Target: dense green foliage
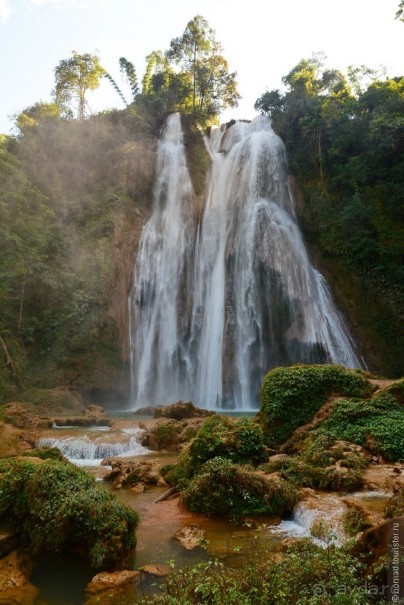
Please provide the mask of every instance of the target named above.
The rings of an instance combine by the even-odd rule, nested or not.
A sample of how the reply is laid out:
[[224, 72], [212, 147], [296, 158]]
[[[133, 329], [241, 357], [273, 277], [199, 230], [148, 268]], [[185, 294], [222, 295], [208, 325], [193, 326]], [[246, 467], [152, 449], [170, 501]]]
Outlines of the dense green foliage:
[[195, 479], [193, 479], [183, 493], [182, 498], [188, 509], [194, 512], [202, 512], [210, 514], [225, 514], [231, 519], [238, 521], [244, 516], [264, 514], [272, 516], [282, 516], [292, 512], [293, 508], [297, 501], [297, 495], [296, 491], [291, 483], [279, 478], [267, 478], [258, 474], [250, 467], [232, 463], [229, 459], [217, 457], [205, 463]]
[[360, 372], [347, 370], [341, 366], [298, 365], [286, 368], [277, 368], [269, 372], [264, 379], [262, 385], [260, 420], [266, 435], [267, 444], [276, 445], [284, 442], [296, 428], [310, 421], [319, 408], [324, 404], [331, 393], [360, 397], [369, 395], [372, 391], [372, 386]]
[[[93, 389], [101, 391], [125, 383], [120, 355], [120, 328], [116, 320], [117, 310], [111, 309], [115, 284], [125, 278], [119, 253], [122, 242], [133, 227], [140, 209], [145, 212], [150, 202], [154, 166], [151, 151], [154, 141], [149, 124], [132, 109], [100, 115], [81, 122], [63, 120], [48, 105], [38, 104], [19, 115], [19, 139], [3, 137], [0, 142], [0, 335], [9, 355], [0, 345], [0, 400], [16, 399], [19, 390], [33, 385], [46, 388], [72, 383], [90, 396]], [[110, 394], [111, 401], [118, 396]]]
[[297, 487], [308, 487], [323, 490], [338, 490], [351, 491], [359, 488], [362, 484], [362, 474], [368, 463], [370, 457], [366, 455], [361, 455], [352, 448], [351, 444], [338, 441], [334, 438], [324, 434], [316, 435], [310, 433], [299, 445], [297, 450], [294, 454], [260, 466], [266, 473], [278, 472], [281, 477], [291, 482]]
[[98, 488], [93, 477], [69, 463], [49, 459], [40, 464], [21, 460], [8, 459], [0, 461], [0, 523], [13, 526], [22, 545], [29, 547], [35, 553], [72, 551], [87, 555], [95, 568], [108, 568], [121, 562], [136, 545], [135, 530], [138, 523], [137, 513], [118, 502], [114, 496]]
[[199, 474], [205, 462], [218, 457], [225, 459], [233, 463], [258, 465], [267, 459], [262, 429], [252, 420], [242, 418], [236, 421], [232, 420], [228, 417], [220, 415], [214, 415], [206, 420], [186, 449], [181, 453], [178, 463], [174, 466], [166, 469], [166, 479], [172, 484], [177, 485], [181, 488], [185, 488], [193, 477]]
[[329, 419], [324, 423], [319, 431], [336, 439], [341, 439], [359, 444], [375, 454], [381, 455], [385, 459], [389, 461], [404, 461], [404, 416], [403, 407], [397, 401], [395, 397], [387, 392], [382, 392], [369, 400], [357, 399], [342, 399], [337, 402]]
[[235, 463], [249, 463], [256, 465], [265, 460], [267, 456], [264, 445], [264, 438], [261, 428], [250, 419], [243, 418], [233, 421], [228, 417], [220, 415], [214, 415], [207, 419], [188, 448], [189, 461], [196, 474], [203, 463], [218, 456], [224, 457]]
[[198, 124], [202, 126], [217, 122], [219, 113], [227, 107], [235, 107], [239, 98], [237, 90], [236, 73], [229, 73], [227, 61], [222, 54], [223, 50], [221, 45], [215, 38], [215, 34], [205, 19], [199, 14], [187, 24], [183, 35], [171, 41], [170, 47], [166, 52], [154, 51], [147, 57], [147, 63], [142, 85], [142, 92], [136, 101], [154, 114], [164, 116], [174, 112], [179, 112], [190, 119], [193, 125]]
[[365, 354], [371, 364], [386, 375], [399, 375], [403, 365], [402, 327], [403, 289], [402, 247], [403, 235], [403, 182], [404, 164], [403, 143], [404, 81], [402, 77], [379, 79], [376, 73], [366, 68], [349, 68], [347, 77], [339, 71], [325, 68], [322, 56], [300, 61], [283, 79], [286, 89], [285, 94], [275, 90], [263, 94], [256, 102], [256, 108], [272, 116], [274, 126], [285, 142], [291, 169], [303, 194], [303, 203], [299, 208], [306, 237], [321, 267], [357, 325], [359, 339], [365, 346]]
[[64, 112], [68, 117], [72, 117], [71, 103], [77, 102], [77, 118], [82, 121], [86, 114], [87, 105], [86, 96], [87, 91], [97, 89], [104, 71], [100, 64], [98, 57], [89, 53], [81, 54], [73, 51], [71, 58], [60, 61], [55, 70], [55, 89], [54, 94], [56, 103]]
[[268, 459], [264, 443], [264, 436], [259, 425], [250, 419], [242, 418], [236, 421], [221, 415], [214, 415], [206, 420], [190, 443], [181, 454], [178, 463], [174, 466], [170, 465], [164, 469], [164, 475], [167, 481], [181, 490], [183, 501], [190, 511], [223, 514], [237, 520], [246, 515], [255, 515], [263, 513], [271, 515], [279, 515], [291, 511], [296, 500], [295, 489], [282, 480], [268, 479], [255, 472], [254, 467]]
[[376, 584], [371, 581], [365, 584], [360, 563], [346, 548], [340, 548], [330, 545], [325, 550], [305, 539], [290, 547], [282, 558], [277, 558], [261, 561], [252, 560], [242, 570], [229, 568], [216, 560], [200, 564], [193, 568], [181, 570], [168, 578], [163, 589], [163, 594], [142, 600], [142, 605], [288, 605], [295, 603], [302, 605], [369, 605], [383, 602]]

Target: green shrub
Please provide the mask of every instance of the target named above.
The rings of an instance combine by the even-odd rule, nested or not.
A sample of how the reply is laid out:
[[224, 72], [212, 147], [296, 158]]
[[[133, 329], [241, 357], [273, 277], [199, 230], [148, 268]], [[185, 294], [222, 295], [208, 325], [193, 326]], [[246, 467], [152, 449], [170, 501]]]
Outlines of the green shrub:
[[175, 485], [184, 490], [192, 478], [199, 474], [206, 461], [219, 457], [226, 459], [234, 463], [249, 464], [256, 466], [268, 458], [264, 442], [264, 435], [259, 425], [249, 419], [243, 418], [235, 421], [226, 416], [220, 415], [213, 415], [207, 419], [197, 433], [195, 437], [180, 455], [177, 465], [166, 469], [162, 472], [165, 479], [170, 485]]
[[264, 437], [261, 428], [251, 420], [244, 418], [234, 421], [225, 416], [216, 415], [207, 419], [200, 429], [189, 447], [189, 462], [196, 474], [203, 463], [211, 459], [219, 456], [230, 460], [235, 463], [249, 463], [256, 465], [266, 460], [267, 456], [264, 443]]
[[366, 512], [359, 507], [351, 507], [346, 510], [342, 517], [343, 526], [346, 533], [351, 536], [355, 536], [358, 532], [362, 532], [372, 526], [368, 519]]
[[178, 435], [182, 428], [180, 424], [175, 421], [169, 420], [158, 425], [151, 431], [155, 437], [158, 445], [158, 449], [164, 449], [173, 445], [176, 441]]
[[66, 461], [66, 459], [63, 455], [59, 449], [52, 447], [44, 447], [42, 448], [37, 448], [27, 451], [23, 452], [21, 455], [25, 457], [36, 457], [45, 460], [49, 459], [62, 461]]
[[113, 495], [98, 488], [93, 477], [69, 463], [49, 459], [39, 464], [26, 460], [9, 459], [0, 461], [0, 523], [6, 522], [14, 526], [21, 543], [31, 549], [34, 553], [47, 552], [78, 551], [90, 558], [92, 565], [96, 568], [108, 568], [120, 562], [136, 545], [135, 530], [138, 523], [138, 517], [136, 513], [118, 502]]
[[319, 431], [332, 437], [349, 441], [361, 445], [373, 453], [382, 455], [388, 461], [399, 461], [404, 460], [404, 415], [402, 407], [391, 393], [384, 391], [369, 400], [357, 399], [342, 399], [337, 401], [330, 417], [322, 426]]
[[293, 604], [306, 605], [369, 605], [380, 601], [378, 597], [374, 598], [375, 585], [371, 582], [365, 583], [361, 575], [361, 566], [357, 559], [351, 555], [347, 549], [330, 545], [325, 550], [308, 540], [303, 540], [289, 547], [284, 557], [249, 563], [242, 571], [228, 567], [218, 560], [200, 564], [190, 569], [183, 569], [167, 578], [162, 594], [149, 597], [141, 601], [140, 605], [289, 605]]
[[292, 511], [293, 507], [297, 501], [296, 491], [292, 485], [279, 477], [267, 478], [257, 473], [252, 467], [236, 465], [227, 459], [217, 457], [205, 463], [201, 470], [199, 475], [194, 478], [182, 494], [183, 500], [188, 509], [194, 512], [204, 512], [210, 514], [224, 514], [235, 520], [247, 515], [267, 514], [273, 516], [280, 516]]
[[310, 421], [319, 408], [324, 404], [331, 393], [357, 397], [366, 397], [372, 392], [373, 387], [361, 373], [343, 368], [342, 366], [298, 365], [291, 367], [274, 369], [267, 374], [263, 381], [262, 387], [260, 420], [269, 445], [274, 446], [281, 444], [289, 437], [296, 428]]
[[364, 456], [352, 449], [349, 443], [336, 442], [335, 438], [325, 434], [318, 434], [314, 432], [308, 434], [302, 444], [299, 454], [282, 458], [277, 461], [262, 465], [260, 468], [266, 472], [279, 472], [283, 478], [293, 482], [298, 487], [307, 487], [325, 490], [340, 490], [351, 491], [358, 488], [362, 485], [362, 474], [368, 463], [370, 457]]
[[392, 384], [382, 391], [382, 393], [387, 393], [393, 395], [397, 401], [400, 405], [404, 405], [404, 378], [403, 378]]

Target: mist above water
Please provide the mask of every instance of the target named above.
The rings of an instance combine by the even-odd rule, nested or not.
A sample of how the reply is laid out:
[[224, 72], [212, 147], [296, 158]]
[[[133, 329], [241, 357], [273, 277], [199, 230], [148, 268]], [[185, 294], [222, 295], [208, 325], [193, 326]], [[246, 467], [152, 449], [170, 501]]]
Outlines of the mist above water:
[[153, 214], [143, 230], [134, 271], [134, 284], [129, 300], [132, 383], [132, 397], [134, 407], [168, 403], [188, 398], [203, 408], [253, 409], [258, 406], [260, 384], [263, 376], [272, 367], [297, 363], [338, 363], [348, 367], [359, 367], [360, 363], [345, 324], [335, 305], [325, 279], [311, 264], [295, 217], [294, 201], [290, 192], [284, 146], [266, 117], [258, 117], [250, 123], [237, 122], [226, 130], [214, 129], [206, 143], [212, 161], [206, 185], [203, 213], [197, 225], [194, 218], [192, 186], [187, 167], [180, 116], [175, 114], [169, 117], [158, 147]]

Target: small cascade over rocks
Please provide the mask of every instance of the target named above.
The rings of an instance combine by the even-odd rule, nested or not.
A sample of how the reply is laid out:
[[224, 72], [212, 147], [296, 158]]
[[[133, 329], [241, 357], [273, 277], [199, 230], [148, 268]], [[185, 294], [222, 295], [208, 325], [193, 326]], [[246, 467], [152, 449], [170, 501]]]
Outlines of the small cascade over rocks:
[[191, 399], [198, 407], [254, 410], [258, 405], [261, 379], [271, 367], [296, 363], [337, 363], [349, 367], [360, 367], [360, 362], [345, 323], [335, 305], [325, 279], [311, 264], [296, 220], [294, 202], [289, 186], [284, 144], [273, 131], [269, 119], [262, 116], [250, 122], [236, 122], [227, 129], [213, 129], [206, 143], [211, 159], [211, 165], [206, 185], [203, 213], [197, 225], [192, 208], [193, 191], [187, 168], [180, 116], [176, 114], [169, 117], [159, 143], [153, 213], [142, 234], [134, 272], [134, 283], [129, 302], [133, 406], [138, 407]]
[[318, 495], [314, 497], [308, 498], [299, 502], [294, 509], [292, 517], [288, 520], [284, 520], [277, 526], [270, 530], [282, 533], [289, 537], [311, 537], [313, 541], [324, 548], [329, 543], [339, 545], [345, 541], [346, 537], [343, 526], [342, 517], [347, 508], [338, 496]]
[[98, 437], [91, 439], [87, 435], [75, 437], [64, 437], [60, 438], [44, 437], [37, 442], [37, 447], [41, 448], [44, 447], [56, 448], [67, 458], [72, 462], [80, 466], [99, 466], [104, 458], [135, 456], [148, 453], [150, 451], [139, 443], [139, 437], [144, 431], [140, 429], [131, 429], [131, 433], [123, 433], [118, 440], [112, 440], [108, 437]]

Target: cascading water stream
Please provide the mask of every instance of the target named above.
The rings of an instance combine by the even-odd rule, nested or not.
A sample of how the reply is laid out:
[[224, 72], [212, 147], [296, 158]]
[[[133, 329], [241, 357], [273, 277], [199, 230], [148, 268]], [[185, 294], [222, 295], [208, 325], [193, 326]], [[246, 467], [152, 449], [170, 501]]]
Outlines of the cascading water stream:
[[140, 429], [132, 429], [130, 433], [125, 434], [125, 430], [123, 430], [119, 440], [106, 436], [91, 438], [87, 435], [62, 437], [43, 437], [37, 443], [37, 447], [56, 448], [67, 458], [72, 462], [79, 466], [96, 466], [100, 465], [103, 459], [114, 457], [122, 457], [137, 456], [149, 453], [149, 450], [141, 445], [139, 441], [139, 437], [143, 431]]
[[206, 186], [204, 210], [199, 225], [195, 225], [192, 208], [192, 188], [187, 169], [180, 117], [174, 114], [169, 118], [159, 144], [153, 213], [142, 234], [135, 268], [134, 285], [130, 298], [133, 403], [137, 406], [171, 402], [186, 398], [201, 406], [252, 409], [257, 406], [261, 379], [271, 367], [296, 363], [340, 363], [348, 367], [359, 367], [359, 362], [346, 326], [336, 308], [324, 278], [310, 263], [295, 216], [294, 204], [289, 187], [284, 146], [266, 117], [256, 118], [252, 123], [238, 122], [226, 130], [214, 129], [208, 143], [211, 165]]
[[189, 377], [189, 355], [186, 345], [186, 335], [189, 328], [187, 317], [187, 297], [192, 289], [193, 253], [194, 246], [193, 191], [186, 163], [180, 115], [174, 114], [168, 117], [163, 137], [158, 145], [156, 179], [154, 191], [154, 207], [152, 215], [143, 230], [136, 261], [134, 287], [129, 299], [131, 323], [134, 327], [131, 333], [131, 347], [132, 389], [137, 403], [147, 403], [152, 396], [153, 402], [178, 400], [178, 393], [187, 394]]

